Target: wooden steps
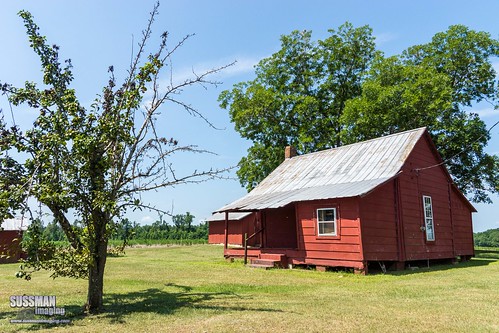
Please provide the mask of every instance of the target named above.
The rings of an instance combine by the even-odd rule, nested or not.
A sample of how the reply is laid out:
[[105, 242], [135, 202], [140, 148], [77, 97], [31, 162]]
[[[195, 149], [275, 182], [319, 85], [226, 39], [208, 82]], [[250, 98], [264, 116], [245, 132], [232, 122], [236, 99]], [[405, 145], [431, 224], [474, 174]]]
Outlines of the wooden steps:
[[275, 260], [263, 259], [251, 259], [250, 262], [249, 267], [253, 268], [257, 268], [268, 269], [276, 267], [276, 262]]
[[286, 267], [287, 262], [287, 258], [285, 254], [280, 254], [260, 253], [258, 258], [254, 258], [250, 259], [249, 267], [256, 268], [267, 269], [279, 267]]

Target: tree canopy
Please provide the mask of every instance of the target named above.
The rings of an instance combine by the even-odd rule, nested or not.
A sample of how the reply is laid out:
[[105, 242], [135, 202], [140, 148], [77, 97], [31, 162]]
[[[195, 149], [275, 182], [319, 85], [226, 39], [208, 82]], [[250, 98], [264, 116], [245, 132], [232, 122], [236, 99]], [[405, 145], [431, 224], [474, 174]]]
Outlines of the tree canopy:
[[499, 247], [499, 228], [495, 228], [497, 229], [491, 229], [483, 232], [475, 233], [474, 236], [474, 242], [476, 246], [493, 247]]
[[499, 55], [499, 42], [485, 32], [477, 32], [460, 25], [451, 26], [447, 31], [436, 34], [429, 43], [410, 47], [398, 56], [387, 57], [375, 48], [375, 39], [369, 26], [355, 28], [346, 22], [337, 31], [331, 30], [328, 38], [314, 42], [309, 31], [294, 31], [290, 35], [281, 37], [281, 50], [256, 65], [256, 76], [254, 80], [237, 84], [231, 90], [223, 91], [219, 98], [222, 108], [228, 109], [236, 130], [244, 137], [253, 142], [246, 157], [241, 158], [238, 174], [241, 184], [250, 190], [255, 186], [283, 161], [283, 148], [288, 145], [294, 145], [300, 153], [322, 150], [402, 131], [426, 126], [457, 186], [475, 202], [488, 202], [490, 193], [499, 192], [499, 157], [484, 153], [491, 134], [477, 114], [468, 110], [479, 102], [487, 102], [497, 108], [499, 86], [491, 60]]
[[174, 169], [169, 159], [173, 154], [203, 152], [195, 146], [182, 144], [155, 126], [166, 102], [179, 105], [190, 113], [201, 115], [195, 108], [180, 99], [179, 95], [184, 88], [197, 84], [206, 85], [216, 83], [209, 80], [208, 76], [224, 68], [213, 69], [176, 84], [170, 76], [169, 85], [159, 86], [161, 71], [170, 64], [172, 54], [185, 43], [189, 36], [170, 47], [168, 33], [161, 34], [160, 44], [153, 52], [147, 53], [146, 46], [152, 34], [151, 28], [158, 11], [158, 3], [154, 8], [125, 78], [121, 84], [116, 81], [113, 65], [109, 67], [109, 81], [88, 109], [77, 100], [76, 91], [70, 87], [73, 79], [71, 60], [59, 61], [59, 46], [49, 44], [41, 34], [30, 13], [25, 11], [18, 13], [24, 21], [31, 47], [40, 58], [43, 73], [42, 84], [30, 82], [19, 88], [3, 82], [0, 87], [13, 106], [25, 105], [38, 112], [32, 128], [23, 130], [14, 123], [9, 126], [3, 111], [0, 123], [0, 220], [20, 211], [29, 211], [28, 198], [34, 198], [50, 212], [62, 229], [70, 244], [68, 247], [56, 247], [34, 236], [24, 242], [33, 250], [17, 276], [29, 279], [35, 270], [50, 269], [53, 277], [64, 276], [89, 279], [86, 309], [93, 314], [102, 310], [104, 268], [106, 263], [108, 239], [118, 223], [129, 209], [149, 209], [162, 210], [142, 201], [141, 193], [173, 185], [203, 181], [220, 176], [221, 170], [192, 171], [181, 174]]
[[341, 125], [339, 119], [343, 111], [346, 101], [360, 94], [362, 80], [371, 61], [375, 55], [375, 44], [371, 29], [367, 26], [356, 28], [347, 22], [336, 30], [329, 30], [329, 38], [313, 43], [311, 31], [294, 31], [289, 35], [281, 37], [282, 49], [270, 57], [260, 61], [256, 68], [256, 78], [252, 81], [236, 84], [233, 89], [222, 92], [219, 98], [222, 108], [228, 109], [231, 119], [241, 136], [254, 142], [253, 146], [249, 148], [247, 157], [242, 159], [237, 173], [242, 184], [250, 190], [275, 168], [282, 160], [282, 148], [287, 145], [294, 145], [300, 153], [306, 153], [321, 149], [334, 147], [340, 144]]

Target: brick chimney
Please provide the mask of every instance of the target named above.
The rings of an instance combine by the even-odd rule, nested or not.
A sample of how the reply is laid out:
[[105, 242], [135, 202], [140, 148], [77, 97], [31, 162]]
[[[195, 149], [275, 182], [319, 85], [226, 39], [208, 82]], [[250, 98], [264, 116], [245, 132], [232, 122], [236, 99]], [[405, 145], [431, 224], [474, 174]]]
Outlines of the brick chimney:
[[297, 152], [295, 147], [291, 146], [286, 146], [285, 149], [285, 159], [288, 159], [297, 156]]

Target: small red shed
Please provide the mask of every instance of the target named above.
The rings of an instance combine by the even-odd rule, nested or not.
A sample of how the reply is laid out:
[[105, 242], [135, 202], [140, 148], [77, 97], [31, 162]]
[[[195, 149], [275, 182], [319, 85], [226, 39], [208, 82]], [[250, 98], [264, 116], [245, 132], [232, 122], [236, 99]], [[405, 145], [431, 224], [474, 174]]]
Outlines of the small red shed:
[[23, 225], [21, 220], [17, 219], [7, 219], [0, 223], [0, 264], [5, 263], [13, 263], [18, 261], [22, 256], [22, 251], [20, 243], [22, 239], [23, 232], [26, 228]]
[[[247, 212], [243, 213], [230, 213], [228, 223], [230, 223], [228, 238], [228, 245], [237, 245], [241, 246], [244, 245], [244, 234], [250, 235], [250, 233], [254, 233], [254, 230], [250, 229], [254, 227], [254, 214]], [[207, 219], [209, 229], [208, 242], [210, 244], [224, 244], [225, 240], [225, 214], [221, 213], [216, 213]]]
[[413, 261], [444, 259], [468, 259], [474, 255], [472, 223], [472, 213], [476, 210], [454, 184], [426, 129], [421, 128], [336, 148], [293, 157], [293, 149], [286, 149], [286, 159], [250, 193], [217, 211], [225, 214], [224, 229], [225, 257], [236, 257], [244, 255], [244, 249], [227, 246], [229, 234], [240, 232], [229, 221], [229, 213], [244, 212], [253, 214], [253, 228], [261, 242], [247, 250], [248, 256], [255, 258], [278, 256], [283, 264], [301, 264], [325, 267], [348, 267], [362, 273], [367, 273], [369, 263], [400, 268]]

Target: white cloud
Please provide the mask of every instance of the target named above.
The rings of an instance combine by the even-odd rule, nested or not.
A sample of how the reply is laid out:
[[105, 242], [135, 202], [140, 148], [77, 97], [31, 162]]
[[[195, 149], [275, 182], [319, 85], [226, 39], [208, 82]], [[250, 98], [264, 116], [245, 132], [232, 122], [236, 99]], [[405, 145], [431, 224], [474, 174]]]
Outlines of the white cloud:
[[223, 76], [232, 76], [254, 72], [255, 67], [262, 58], [247, 58], [241, 57], [243, 58], [236, 59], [236, 63], [232, 66], [226, 69], [223, 74], [226, 74]]
[[486, 118], [499, 116], [499, 110], [495, 110], [494, 108], [486, 108], [482, 109], [476, 110], [471, 110], [471, 112], [477, 113], [480, 117], [481, 118]]
[[254, 66], [263, 58], [249, 57], [235, 57], [233, 58], [226, 58], [211, 62], [212, 63], [199, 63], [191, 67], [185, 67], [173, 71], [172, 77], [175, 83], [182, 82], [195, 77], [195, 75], [200, 75], [208, 71], [225, 66], [234, 62], [234, 64], [224, 69], [217, 74], [217, 78], [224, 77], [230, 77], [242, 74], [250, 73], [254, 71]]
[[386, 33], [376, 34], [375, 36], [376, 40], [375, 38], [376, 43], [378, 46], [385, 43], [390, 42], [394, 40], [398, 39], [398, 35], [393, 33], [388, 32]]
[[[236, 57], [231, 59], [227, 58], [222, 59], [208, 63], [199, 63], [191, 67], [185, 67], [177, 69], [174, 67], [172, 72], [165, 72], [161, 75], [162, 79], [158, 82], [160, 92], [173, 86], [179, 85], [188, 80], [192, 80], [196, 78], [196, 75], [201, 75], [209, 71], [226, 66], [234, 62], [234, 64], [216, 73], [207, 76], [206, 80], [214, 82], [220, 82], [227, 78], [254, 72], [254, 68], [262, 58], [252, 57]], [[143, 103], [142, 103], [144, 107], [148, 107], [152, 100], [152, 89], [147, 90]], [[169, 66], [166, 70], [170, 70]]]
[[496, 62], [492, 62], [492, 66], [494, 69], [496, 73], [496, 76], [499, 76], [499, 61], [494, 61]]
[[147, 215], [148, 216], [143, 216], [140, 221], [142, 225], [143, 224], [147, 224], [153, 222], [153, 218], [151, 216]]

